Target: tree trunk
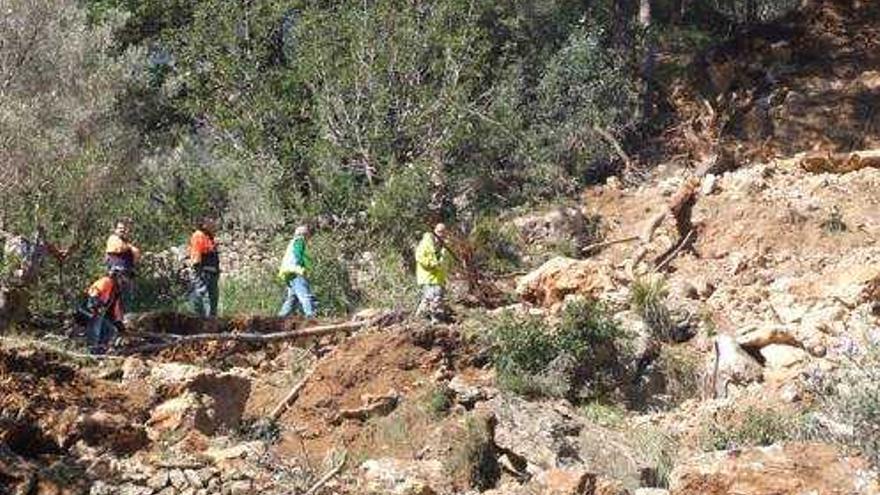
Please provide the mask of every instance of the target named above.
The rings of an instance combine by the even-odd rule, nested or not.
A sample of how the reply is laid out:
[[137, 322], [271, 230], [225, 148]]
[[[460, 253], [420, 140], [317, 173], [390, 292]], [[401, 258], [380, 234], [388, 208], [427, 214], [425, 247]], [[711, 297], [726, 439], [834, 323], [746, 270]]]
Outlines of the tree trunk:
[[642, 77], [645, 83], [645, 87], [642, 113], [644, 121], [649, 121], [653, 117], [654, 91], [653, 76], [657, 53], [656, 45], [651, 32], [652, 16], [652, 8], [650, 0], [640, 0], [638, 18], [639, 25], [646, 37], [646, 51], [645, 58], [642, 65]]

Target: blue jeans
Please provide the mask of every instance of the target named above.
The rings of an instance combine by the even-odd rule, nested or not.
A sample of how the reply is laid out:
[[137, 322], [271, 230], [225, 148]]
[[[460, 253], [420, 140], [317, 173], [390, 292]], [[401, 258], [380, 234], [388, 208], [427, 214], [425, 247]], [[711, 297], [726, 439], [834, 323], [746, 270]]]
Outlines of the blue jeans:
[[281, 309], [277, 316], [284, 317], [290, 316], [295, 311], [297, 303], [301, 306], [303, 313], [306, 318], [313, 318], [315, 314], [315, 298], [310, 288], [308, 281], [300, 275], [289, 280], [285, 299]]
[[218, 310], [219, 288], [219, 272], [214, 272], [202, 270], [197, 270], [193, 277], [190, 295], [190, 301], [197, 316], [204, 317], [216, 317]]
[[87, 345], [91, 354], [102, 354], [106, 353], [109, 344], [115, 336], [117, 332], [116, 328], [110, 320], [103, 316], [98, 315], [92, 318], [89, 322], [86, 329]]

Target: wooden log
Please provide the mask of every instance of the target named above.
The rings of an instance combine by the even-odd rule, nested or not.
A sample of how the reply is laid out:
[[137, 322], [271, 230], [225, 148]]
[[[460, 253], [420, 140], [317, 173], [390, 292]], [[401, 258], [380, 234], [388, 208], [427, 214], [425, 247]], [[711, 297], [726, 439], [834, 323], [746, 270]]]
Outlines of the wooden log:
[[213, 333], [186, 335], [172, 341], [145, 345], [125, 350], [121, 350], [119, 354], [126, 355], [155, 352], [173, 347], [202, 342], [231, 342], [266, 343], [311, 338], [342, 332], [350, 332], [362, 328], [377, 325], [385, 326], [396, 322], [402, 319], [403, 314], [399, 312], [390, 312], [365, 320], [348, 322], [337, 324], [319, 326], [298, 330], [262, 334], [258, 333]]

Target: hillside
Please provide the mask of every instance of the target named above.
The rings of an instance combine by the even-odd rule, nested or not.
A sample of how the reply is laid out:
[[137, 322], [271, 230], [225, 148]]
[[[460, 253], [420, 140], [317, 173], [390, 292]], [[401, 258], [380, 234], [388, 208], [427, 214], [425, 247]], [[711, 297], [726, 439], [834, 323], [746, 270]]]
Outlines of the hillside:
[[[86, 171], [76, 193], [36, 182], [9, 193], [27, 195], [43, 186], [44, 200], [74, 199], [47, 215], [51, 235], [71, 244], [59, 278], [37, 284], [29, 319], [6, 326], [6, 286], [0, 309], [0, 495], [332, 495], [872, 495], [880, 493], [880, 150], [880, 6], [869, 1], [812, 1], [779, 18], [746, 26], [698, 51], [658, 47], [658, 123], [637, 131], [613, 118], [604, 138], [567, 134], [569, 150], [551, 158], [569, 170], [595, 146], [604, 158], [590, 159], [589, 180], [581, 181], [522, 158], [553, 133], [525, 126], [481, 150], [472, 136], [501, 139], [485, 127], [508, 110], [458, 99], [450, 82], [428, 113], [418, 113], [429, 97], [413, 73], [387, 71], [388, 80], [406, 81], [413, 93], [375, 93], [374, 113], [357, 121], [322, 111], [359, 108], [360, 101], [332, 100], [332, 77], [362, 89], [360, 76], [340, 69], [349, 60], [321, 58], [294, 78], [256, 48], [234, 63], [205, 36], [204, 12], [178, 13], [179, 26], [145, 7], [120, 18], [95, 10], [117, 25], [106, 33], [117, 51], [160, 39], [178, 51], [160, 91], [181, 90], [127, 116], [149, 119], [161, 106], [164, 117], [136, 125], [151, 150], [126, 169], [111, 166], [119, 149], [105, 148], [98, 176]], [[72, 295], [64, 269], [77, 268], [76, 283], [94, 272], [94, 225], [62, 223], [68, 210], [84, 214], [101, 205], [82, 194], [102, 191], [112, 180], [125, 185], [146, 252], [138, 289], [143, 298], [109, 355], [87, 354], [82, 333], [65, 315]], [[205, 319], [182, 313], [179, 296], [185, 252], [176, 236], [207, 203], [223, 204], [221, 317]], [[456, 268], [448, 289], [453, 321], [433, 324], [414, 315], [413, 237], [445, 208], [454, 208]], [[316, 269], [309, 272], [321, 312], [316, 320], [274, 317], [283, 287], [273, 278], [292, 223], [316, 227], [309, 245]], [[337, 42], [372, 22], [400, 29], [427, 53], [439, 27], [461, 21], [438, 3], [419, 31], [391, 11], [350, 19], [340, 6]], [[510, 45], [493, 46], [472, 31], [451, 29], [448, 62], [465, 41], [488, 58], [537, 33], [489, 9], [479, 19]], [[195, 108], [203, 121], [166, 154], [157, 129]], [[398, 135], [371, 135], [354, 156], [342, 152], [353, 134], [380, 121]], [[261, 15], [281, 8], [271, 1], [250, 12], [254, 38], [264, 35]], [[310, 33], [316, 18], [287, 13], [284, 22]], [[510, 162], [492, 161], [504, 144], [528, 137], [536, 140], [509, 148]], [[32, 211], [23, 206], [2, 215], [18, 227]], [[290, 197], [270, 177], [299, 178]], [[221, 69], [188, 59], [201, 46]], [[285, 109], [261, 107], [283, 88]], [[584, 56], [577, 32], [564, 56]], [[291, 171], [296, 154], [322, 161]], [[328, 54], [297, 37], [299, 53]], [[376, 159], [386, 151], [411, 161], [401, 165]], [[136, 128], [107, 126], [101, 131], [119, 138]], [[397, 97], [399, 116], [375, 109]], [[158, 173], [128, 183], [142, 165]], [[79, 127], [76, 147], [97, 136]], [[240, 8], [214, 5], [219, 20]], [[283, 130], [316, 143], [283, 141]], [[325, 15], [324, 7], [310, 4], [302, 12]], [[265, 69], [265, 88], [249, 71]], [[256, 152], [250, 146], [263, 139], [272, 144]], [[330, 118], [328, 131], [309, 119]], [[296, 126], [281, 115], [298, 114]]]

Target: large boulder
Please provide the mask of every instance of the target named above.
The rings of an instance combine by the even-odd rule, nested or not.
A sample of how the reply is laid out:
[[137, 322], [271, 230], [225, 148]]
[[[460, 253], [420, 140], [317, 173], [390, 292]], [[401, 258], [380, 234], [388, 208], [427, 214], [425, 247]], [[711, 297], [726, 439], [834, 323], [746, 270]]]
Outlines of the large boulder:
[[714, 346], [714, 354], [707, 364], [705, 375], [707, 394], [717, 398], [726, 397], [729, 385], [745, 385], [749, 383], [762, 381], [763, 375], [763, 369], [760, 363], [740, 346], [734, 338], [728, 335], [721, 335], [716, 338]]
[[497, 421], [495, 429], [495, 442], [498, 448], [515, 457], [526, 465], [521, 467], [533, 474], [556, 468], [575, 468], [583, 465], [579, 450], [579, 436], [586, 422], [560, 403], [540, 403], [530, 402], [516, 396], [500, 395], [480, 405], [488, 408], [494, 415]]
[[516, 292], [524, 301], [545, 306], [551, 306], [562, 302], [568, 294], [577, 294], [594, 297], [613, 289], [613, 282], [606, 270], [600, 265], [590, 260], [580, 260], [563, 257], [556, 257], [544, 263], [541, 267], [519, 279], [517, 283]]
[[244, 412], [251, 389], [250, 379], [236, 372], [222, 372], [185, 365], [160, 365], [153, 368], [148, 378], [159, 391], [159, 396], [169, 398], [154, 409], [147, 423], [148, 434], [151, 439], [168, 438], [169, 433], [175, 432], [183, 436], [186, 432], [194, 430], [208, 436], [214, 435], [218, 430], [234, 429], [238, 426]]
[[793, 443], [738, 451], [723, 451], [694, 457], [678, 464], [670, 476], [670, 495], [721, 495], [738, 494], [761, 495], [806, 495], [811, 494], [834, 495], [864, 495], [880, 493], [880, 487], [867, 469], [867, 464], [863, 460], [843, 457], [835, 447], [826, 444], [806, 443]]
[[434, 460], [411, 461], [389, 458], [367, 460], [360, 467], [360, 493], [375, 495], [433, 495], [446, 492], [438, 490], [437, 486], [445, 486], [449, 484], [445, 480], [444, 467], [442, 462]]

